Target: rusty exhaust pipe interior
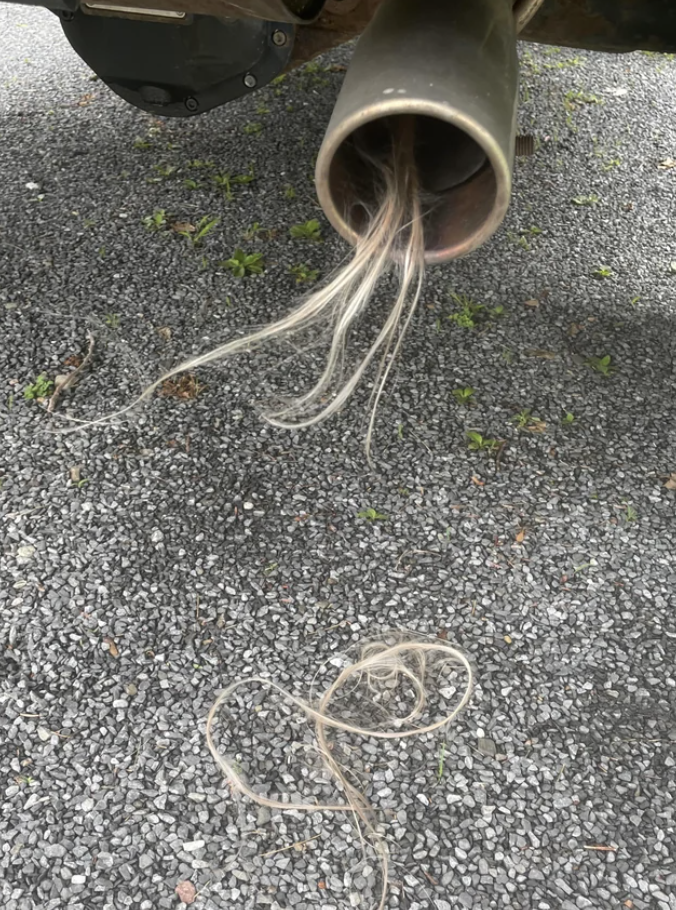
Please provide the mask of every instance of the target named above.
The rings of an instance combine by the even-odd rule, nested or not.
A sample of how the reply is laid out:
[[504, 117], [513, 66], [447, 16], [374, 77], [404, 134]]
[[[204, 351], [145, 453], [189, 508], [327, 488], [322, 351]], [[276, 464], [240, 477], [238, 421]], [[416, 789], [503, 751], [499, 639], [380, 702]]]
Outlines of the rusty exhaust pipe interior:
[[317, 159], [316, 180], [319, 202], [335, 229], [353, 245], [366, 229], [369, 209], [376, 203], [376, 176], [371, 162], [390, 154], [403, 118], [415, 118], [413, 154], [424, 204], [425, 260], [434, 264], [464, 256], [484, 243], [500, 225], [509, 205], [514, 152], [518, 77], [513, 0], [385, 0], [358, 42]]

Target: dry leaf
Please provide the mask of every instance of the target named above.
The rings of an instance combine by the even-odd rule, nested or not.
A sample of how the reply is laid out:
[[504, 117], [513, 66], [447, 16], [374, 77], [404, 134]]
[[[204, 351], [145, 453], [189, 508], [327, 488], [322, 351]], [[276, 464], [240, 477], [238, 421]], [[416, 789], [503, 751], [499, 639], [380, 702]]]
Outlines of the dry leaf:
[[504, 636], [504, 641], [509, 645], [511, 645], [513, 640], [512, 640], [511, 636], [507, 634], [507, 635]]
[[536, 299], [530, 299], [526, 301], [525, 302], [524, 306], [535, 307], [539, 307], [540, 303], [540, 301]]
[[667, 158], [660, 161], [658, 165], [658, 169], [670, 169], [676, 167], [676, 159], [671, 158]]
[[179, 900], [188, 905], [193, 903], [196, 898], [197, 892], [194, 885], [189, 880], [185, 880], [178, 883], [175, 889], [175, 892], [179, 898]]
[[671, 473], [664, 485], [666, 489], [671, 490], [676, 490], [676, 472]]
[[161, 327], [157, 329], [157, 332], [164, 340], [169, 341], [171, 338], [172, 333], [170, 327], [164, 326], [166, 327]]
[[486, 484], [482, 481], [475, 475], [473, 475], [471, 479], [473, 483], [477, 486], [482, 487]]
[[73, 483], [79, 483], [81, 480], [81, 465], [75, 465], [70, 468], [70, 478]]
[[107, 643], [109, 647], [109, 652], [112, 657], [117, 658], [119, 657], [119, 651], [114, 640], [109, 637], [104, 638], [104, 643]]
[[530, 432], [537, 433], [541, 433], [545, 432], [547, 423], [538, 418], [533, 418], [526, 428]]
[[439, 630], [437, 633], [437, 638], [441, 640], [447, 640], [448, 638], [448, 632], [445, 630]]
[[164, 397], [169, 397], [184, 400], [194, 400], [206, 386], [200, 383], [194, 374], [185, 373], [176, 379], [166, 379], [162, 384], [158, 393]]
[[171, 229], [178, 233], [194, 233], [196, 229], [192, 223], [186, 222], [177, 222], [171, 224]]
[[521, 528], [523, 529], [520, 529], [515, 538], [517, 543], [521, 544], [524, 540], [526, 533], [526, 532], [525, 528]]
[[79, 354], [74, 354], [67, 357], [63, 362], [65, 366], [78, 367], [82, 364], [82, 358]]

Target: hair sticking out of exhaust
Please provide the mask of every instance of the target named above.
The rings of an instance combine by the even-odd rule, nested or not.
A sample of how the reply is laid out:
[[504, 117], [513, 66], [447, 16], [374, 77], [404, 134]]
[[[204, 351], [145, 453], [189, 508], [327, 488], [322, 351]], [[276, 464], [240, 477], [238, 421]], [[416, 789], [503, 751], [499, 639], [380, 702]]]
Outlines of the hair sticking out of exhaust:
[[[363, 151], [372, 180], [370, 191], [361, 208], [368, 223], [350, 261], [335, 274], [326, 286], [311, 294], [286, 316], [203, 354], [180, 363], [147, 387], [143, 393], [129, 405], [111, 415], [83, 423], [93, 426], [127, 414], [154, 393], [167, 379], [251, 350], [266, 342], [296, 338], [310, 328], [328, 328], [330, 339], [325, 366], [313, 386], [300, 396], [263, 411], [263, 416], [274, 425], [287, 428], [312, 426], [335, 414], [348, 400], [375, 361], [377, 365], [366, 435], [366, 449], [369, 456], [378, 404], [420, 297], [425, 267], [421, 201], [413, 152], [414, 118], [398, 117], [392, 127], [390, 147], [377, 157]], [[350, 364], [348, 343], [351, 329], [368, 308], [380, 279], [393, 268], [397, 271], [398, 289], [395, 299], [374, 341], [359, 362]]]
[[[275, 809], [314, 812], [353, 813], [357, 826], [362, 825], [369, 842], [381, 860], [382, 884], [378, 910], [383, 910], [386, 902], [389, 860], [386, 842], [377, 829], [372, 809], [362, 792], [349, 782], [350, 770], [339, 759], [340, 751], [329, 742], [329, 730], [340, 731], [361, 737], [393, 740], [428, 734], [445, 729], [466, 705], [472, 692], [473, 672], [470, 662], [462, 652], [440, 640], [428, 641], [398, 633], [387, 640], [369, 642], [363, 646], [359, 660], [346, 666], [314, 705], [290, 692], [267, 677], [251, 676], [235, 681], [219, 694], [207, 717], [206, 736], [209, 749], [234, 790], [261, 805]], [[237, 763], [228, 759], [215, 744], [213, 727], [220, 710], [240, 688], [261, 686], [301, 710], [314, 724], [316, 744], [324, 766], [330, 777], [344, 793], [345, 803], [324, 804], [291, 802], [263, 796], [245, 781]], [[435, 712], [429, 706], [432, 686], [442, 694], [444, 707]], [[402, 713], [392, 714], [388, 704], [393, 702]]]

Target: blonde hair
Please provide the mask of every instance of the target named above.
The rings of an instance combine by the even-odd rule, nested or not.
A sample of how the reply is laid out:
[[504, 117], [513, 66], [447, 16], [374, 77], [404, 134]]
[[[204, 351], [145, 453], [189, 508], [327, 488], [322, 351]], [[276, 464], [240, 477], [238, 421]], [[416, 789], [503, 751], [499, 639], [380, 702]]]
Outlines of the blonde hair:
[[[85, 423], [89, 426], [100, 424], [128, 413], [151, 395], [168, 379], [252, 349], [266, 342], [288, 339], [313, 327], [327, 328], [330, 334], [329, 349], [321, 375], [308, 391], [295, 398], [263, 410], [263, 417], [276, 427], [307, 427], [320, 423], [340, 410], [361, 382], [374, 360], [378, 361], [371, 399], [365, 445], [369, 460], [377, 410], [384, 389], [421, 295], [425, 267], [422, 201], [414, 158], [414, 117], [398, 117], [390, 131], [390, 146], [378, 156], [356, 149], [367, 159], [373, 179], [373, 203], [365, 202], [359, 205], [365, 225], [350, 261], [337, 271], [326, 286], [312, 293], [284, 317], [202, 354], [185, 360], [169, 370], [152, 383], [130, 404], [110, 415]], [[345, 352], [350, 330], [366, 310], [382, 277], [394, 268], [399, 289], [375, 340], [358, 363], [344, 377]]]

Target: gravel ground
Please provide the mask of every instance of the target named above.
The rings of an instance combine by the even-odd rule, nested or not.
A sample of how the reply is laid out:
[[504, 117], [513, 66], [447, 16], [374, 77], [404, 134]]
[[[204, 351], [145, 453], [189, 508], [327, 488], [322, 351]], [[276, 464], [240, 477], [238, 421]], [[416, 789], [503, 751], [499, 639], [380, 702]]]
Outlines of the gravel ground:
[[[265, 351], [204, 372], [196, 398], [161, 397], [116, 425], [71, 434], [66, 417], [91, 418], [124, 404], [164, 367], [288, 308], [296, 291], [292, 264], [328, 273], [346, 254], [317, 209], [310, 172], [349, 52], [342, 50], [241, 102], [190, 122], [161, 122], [123, 105], [71, 53], [55, 18], [42, 10], [0, 7], [0, 161], [4, 178], [0, 228], [2, 591], [0, 888], [4, 910], [179, 907], [178, 883], [194, 884], [197, 908], [332, 908], [372, 906], [378, 877], [347, 816], [271, 812], [232, 797], [205, 746], [203, 722], [218, 689], [238, 675], [262, 671], [303, 694], [315, 679], [329, 682], [343, 653], [363, 638], [393, 627], [443, 637], [462, 646], [476, 666], [477, 686], [468, 710], [449, 730], [444, 753], [439, 739], [344, 748], [384, 823], [393, 863], [389, 908], [676, 909], [674, 497], [665, 483], [676, 467], [674, 372], [676, 170], [658, 163], [676, 157], [676, 62], [655, 55], [607, 56], [523, 47], [521, 128], [539, 138], [538, 153], [516, 167], [515, 198], [505, 226], [487, 247], [462, 263], [431, 271], [396, 377], [379, 412], [373, 472], [362, 457], [366, 387], [340, 417], [310, 432], [281, 432], [262, 423], [254, 404], [275, 388], [302, 388], [322, 352]], [[301, 724], [256, 692], [233, 706], [225, 743], [251, 781], [296, 797], [329, 794]], [[41, 373], [53, 378], [86, 349], [88, 330], [97, 337], [93, 368], [52, 415], [22, 393]], [[197, 249], [169, 230], [146, 230], [143, 218], [163, 208], [171, 221], [221, 220]], [[216, 264], [238, 248], [265, 254], [265, 274], [240, 280]], [[451, 290], [484, 305], [473, 330], [454, 323]], [[290, 240], [289, 226], [317, 216], [325, 242]], [[208, 175], [250, 173], [256, 178], [225, 197]], [[499, 454], [468, 450], [466, 430], [505, 442]], [[474, 387], [474, 408], [461, 407], [451, 392]], [[609, 355], [614, 370], [606, 377], [589, 363]], [[256, 220], [274, 236], [242, 237]], [[354, 345], [367, 345], [374, 326], [364, 325]], [[370, 521], [357, 515], [370, 507], [387, 518]]]

